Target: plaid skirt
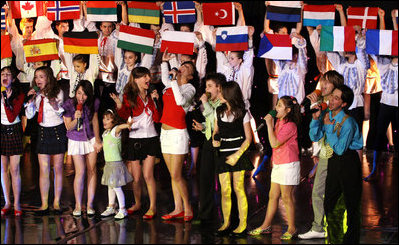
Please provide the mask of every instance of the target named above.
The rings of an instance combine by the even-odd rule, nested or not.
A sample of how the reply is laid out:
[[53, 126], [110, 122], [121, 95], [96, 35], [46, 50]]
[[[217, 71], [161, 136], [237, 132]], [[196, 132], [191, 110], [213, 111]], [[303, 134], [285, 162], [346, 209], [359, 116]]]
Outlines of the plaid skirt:
[[43, 127], [39, 125], [37, 145], [36, 149], [36, 153], [41, 154], [54, 155], [64, 153], [67, 151], [68, 139], [66, 136], [66, 128], [63, 122], [62, 124], [54, 127]]
[[13, 125], [1, 125], [1, 155], [8, 156], [19, 155], [23, 154], [23, 142], [22, 144], [23, 134], [22, 126], [21, 122]]

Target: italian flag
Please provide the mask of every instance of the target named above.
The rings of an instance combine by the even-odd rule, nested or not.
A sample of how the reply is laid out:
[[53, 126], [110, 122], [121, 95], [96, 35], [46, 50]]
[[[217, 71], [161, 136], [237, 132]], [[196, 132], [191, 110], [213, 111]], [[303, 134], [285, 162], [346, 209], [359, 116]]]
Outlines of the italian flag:
[[121, 24], [119, 32], [119, 39], [117, 43], [117, 47], [123, 49], [129, 50], [137, 52], [152, 54], [153, 52], [153, 46], [155, 37], [155, 33], [151, 30], [148, 30], [140, 28], [132, 27]]
[[160, 21], [160, 10], [159, 6], [156, 5], [156, 3], [148, 2], [138, 2], [132, 1], [128, 3], [128, 14], [129, 22], [140, 23], [152, 24], [159, 25]]
[[346, 27], [340, 26], [322, 26], [320, 39], [320, 51], [326, 51], [349, 52], [355, 52], [356, 49], [355, 32], [354, 28], [351, 26]]
[[90, 21], [105, 21], [116, 22], [117, 20], [117, 9], [116, 2], [114, 1], [88, 1], [87, 4], [87, 20]]

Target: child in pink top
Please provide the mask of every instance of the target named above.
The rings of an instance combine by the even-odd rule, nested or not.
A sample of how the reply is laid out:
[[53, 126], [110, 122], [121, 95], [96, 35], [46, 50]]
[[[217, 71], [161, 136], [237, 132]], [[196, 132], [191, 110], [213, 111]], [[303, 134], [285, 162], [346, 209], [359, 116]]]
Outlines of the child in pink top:
[[269, 142], [273, 149], [272, 160], [273, 167], [271, 175], [271, 186], [269, 194], [269, 200], [265, 220], [261, 226], [249, 232], [250, 235], [254, 235], [267, 234], [272, 232], [271, 225], [272, 220], [277, 210], [280, 194], [283, 200], [286, 211], [288, 222], [288, 228], [281, 238], [283, 240], [291, 240], [296, 233], [295, 220], [295, 206], [293, 198], [294, 187], [300, 183], [300, 167], [299, 152], [297, 138], [297, 126], [300, 122], [300, 107], [296, 99], [291, 96], [284, 96], [279, 99], [276, 107], [277, 115], [276, 114], [277, 122], [274, 126], [274, 119], [269, 113], [265, 118], [268, 131]]

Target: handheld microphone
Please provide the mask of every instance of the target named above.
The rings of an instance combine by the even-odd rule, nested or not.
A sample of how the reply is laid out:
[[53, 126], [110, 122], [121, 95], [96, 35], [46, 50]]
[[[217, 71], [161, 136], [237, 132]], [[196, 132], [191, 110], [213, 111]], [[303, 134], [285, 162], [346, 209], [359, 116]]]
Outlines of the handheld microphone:
[[[254, 132], [254, 133], [258, 131], [266, 125], [265, 121], [264, 123], [263, 121], [256, 129]], [[277, 113], [277, 111], [276, 110], [272, 110], [267, 113], [272, 116], [274, 118], [276, 117]]]
[[10, 107], [10, 102], [8, 100], [7, 96], [6, 87], [2, 86], [1, 87], [1, 92], [4, 98], [5, 105], [6, 107]]
[[[82, 127], [83, 122], [82, 118], [78, 118], [77, 121], [77, 131], [79, 132]], [[82, 111], [83, 109], [83, 105], [79, 103], [78, 105], [77, 103], [76, 110]]]
[[[310, 99], [306, 97], [305, 97], [301, 104], [301, 108], [302, 106], [306, 112], [307, 111], [310, 109], [311, 104], [312, 104]], [[322, 94], [321, 90], [314, 90], [313, 93], [316, 93], [319, 98]]]
[[311, 111], [308, 111], [312, 114], [320, 110], [321, 109], [321, 111], [323, 111], [327, 109], [328, 105], [324, 102], [323, 102], [320, 104], [321, 108], [314, 108], [309, 110]]
[[[37, 96], [34, 94], [32, 94], [26, 97], [25, 98], [24, 104], [25, 103], [26, 103], [31, 100], [34, 96]], [[40, 91], [40, 88], [38, 86], [34, 86], [33, 89], [34, 89], [36, 93]]]
[[[174, 74], [169, 74], [169, 78], [171, 81], [174, 77]], [[173, 70], [177, 71], [179, 70], [175, 67], [174, 67], [170, 70], [172, 71]]]
[[[202, 100], [200, 100], [196, 103], [195, 108], [196, 109], [198, 109], [202, 104]], [[211, 93], [207, 92], [206, 93], [208, 101], [211, 97]]]
[[[155, 90], [156, 90], [156, 86], [154, 84], [150, 83], [149, 86], [148, 91], [147, 89], [149, 95], [150, 94]], [[154, 100], [156, 107], [158, 103], [158, 99], [157, 98], [153, 98], [153, 99]]]

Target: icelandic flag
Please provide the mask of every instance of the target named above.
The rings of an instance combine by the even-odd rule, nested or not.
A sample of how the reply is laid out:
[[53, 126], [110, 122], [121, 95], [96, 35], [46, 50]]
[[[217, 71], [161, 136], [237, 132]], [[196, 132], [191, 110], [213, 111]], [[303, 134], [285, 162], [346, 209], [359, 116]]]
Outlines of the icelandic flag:
[[5, 30], [6, 25], [5, 14], [5, 9], [3, 8], [1, 8], [1, 30]]
[[216, 34], [216, 45], [215, 50], [218, 51], [244, 51], [248, 50], [248, 27], [246, 26], [238, 26], [236, 27], [230, 27], [218, 28]]
[[399, 31], [370, 29], [371, 30], [367, 30], [366, 35], [366, 51], [368, 54], [383, 55], [388, 55], [397, 56], [398, 54], [398, 32]]
[[303, 11], [303, 25], [306, 26], [313, 26], [315, 27], [319, 25], [326, 26], [334, 26], [335, 16], [335, 11], [336, 7], [333, 5], [305, 5]]
[[258, 57], [263, 58], [282, 60], [292, 60], [292, 43], [291, 39], [289, 35], [271, 34], [265, 34], [263, 38], [261, 39], [258, 53]]
[[300, 22], [301, 20], [301, 13], [302, 9], [300, 1], [269, 1], [270, 4], [267, 7], [267, 13], [266, 18], [270, 20], [276, 21], [287, 22]]
[[195, 5], [193, 1], [175, 1], [173, 2], [165, 2], [163, 6], [163, 13], [165, 18], [165, 22], [168, 23], [174, 23], [172, 24], [181, 23], [192, 23], [196, 22], [196, 14]]

